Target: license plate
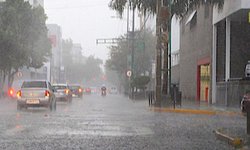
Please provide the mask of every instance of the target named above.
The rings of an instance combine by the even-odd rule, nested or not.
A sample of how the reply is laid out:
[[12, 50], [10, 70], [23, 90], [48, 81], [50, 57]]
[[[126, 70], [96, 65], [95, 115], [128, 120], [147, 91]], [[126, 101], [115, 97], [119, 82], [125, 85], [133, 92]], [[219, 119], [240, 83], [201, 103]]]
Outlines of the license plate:
[[76, 97], [76, 95], [74, 94], [71, 95], [74, 97]]
[[26, 103], [29, 104], [39, 104], [39, 100], [27, 100]]

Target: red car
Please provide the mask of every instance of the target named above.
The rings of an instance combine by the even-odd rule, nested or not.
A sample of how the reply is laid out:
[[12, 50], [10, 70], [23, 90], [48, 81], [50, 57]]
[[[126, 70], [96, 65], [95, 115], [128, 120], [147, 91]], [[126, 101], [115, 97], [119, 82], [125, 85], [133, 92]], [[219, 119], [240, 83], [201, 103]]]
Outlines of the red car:
[[85, 88], [84, 92], [87, 94], [91, 94], [91, 88]]
[[79, 85], [69, 85], [69, 89], [70, 89], [72, 93], [72, 97], [77, 97], [81, 98], [83, 95], [83, 88]]

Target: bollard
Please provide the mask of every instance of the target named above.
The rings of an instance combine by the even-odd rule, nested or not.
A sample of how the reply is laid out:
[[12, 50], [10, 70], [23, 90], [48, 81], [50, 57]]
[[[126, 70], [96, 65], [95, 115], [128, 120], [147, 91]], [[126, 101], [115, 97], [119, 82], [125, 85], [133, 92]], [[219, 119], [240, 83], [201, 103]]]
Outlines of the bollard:
[[153, 103], [153, 91], [150, 91], [148, 95], [149, 105], [150, 107]]
[[246, 105], [245, 109], [246, 107], [247, 117], [247, 134], [250, 135], [250, 101], [245, 101], [245, 107]]

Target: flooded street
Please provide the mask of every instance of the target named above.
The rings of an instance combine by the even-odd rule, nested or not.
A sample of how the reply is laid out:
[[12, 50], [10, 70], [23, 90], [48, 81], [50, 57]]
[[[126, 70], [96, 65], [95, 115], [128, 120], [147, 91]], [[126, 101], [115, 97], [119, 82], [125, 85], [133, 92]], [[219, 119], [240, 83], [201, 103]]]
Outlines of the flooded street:
[[229, 126], [233, 123], [239, 126], [244, 126], [244, 117], [235, 116], [229, 119], [230, 116], [219, 116], [182, 114], [153, 112], [148, 108], [146, 100], [134, 101], [128, 99], [128, 98], [116, 95], [109, 95], [105, 97], [98, 95], [86, 95], [81, 99], [77, 98], [73, 99], [72, 105], [62, 102], [57, 102], [57, 110], [53, 112], [43, 108], [30, 108], [19, 111], [16, 110], [16, 102], [9, 100], [1, 100], [0, 127], [0, 149], [59, 149], [149, 149], [212, 149], [216, 148], [223, 149], [233, 149], [226, 143], [222, 142], [217, 139], [213, 132], [216, 128]]

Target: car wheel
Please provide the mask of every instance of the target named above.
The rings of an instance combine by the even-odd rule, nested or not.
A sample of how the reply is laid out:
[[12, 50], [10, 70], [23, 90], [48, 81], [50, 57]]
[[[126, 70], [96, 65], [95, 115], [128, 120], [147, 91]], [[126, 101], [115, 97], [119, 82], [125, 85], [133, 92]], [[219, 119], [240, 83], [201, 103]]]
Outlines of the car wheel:
[[68, 98], [68, 103], [72, 103], [72, 99], [70, 98]]
[[54, 100], [54, 110], [56, 110], [56, 100]]
[[17, 104], [17, 110], [21, 110], [22, 108], [20, 104]]
[[51, 102], [48, 107], [49, 107], [50, 111], [53, 111], [53, 103]]

